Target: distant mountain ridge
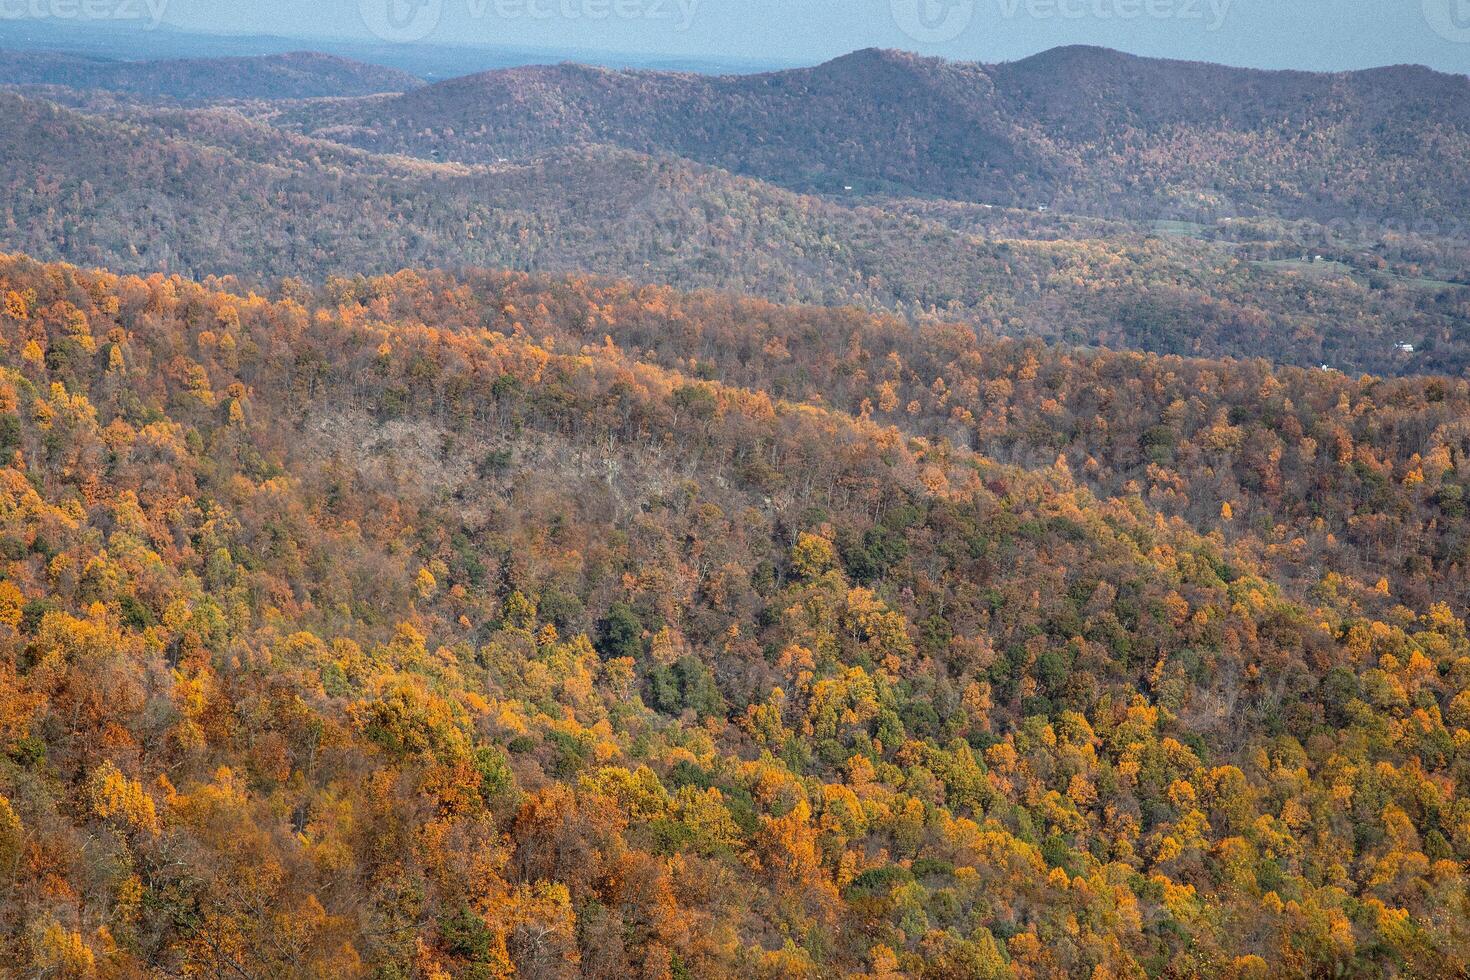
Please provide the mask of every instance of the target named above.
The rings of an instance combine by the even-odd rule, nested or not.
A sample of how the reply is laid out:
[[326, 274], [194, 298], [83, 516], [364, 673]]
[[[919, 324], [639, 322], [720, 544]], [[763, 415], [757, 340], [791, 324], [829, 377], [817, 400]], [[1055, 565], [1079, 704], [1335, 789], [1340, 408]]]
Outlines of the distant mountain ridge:
[[354, 97], [380, 93], [402, 93], [424, 84], [406, 72], [315, 52], [301, 52], [253, 57], [199, 58], [138, 61], [122, 61], [69, 53], [38, 51], [0, 51], [0, 84], [62, 86], [75, 89], [96, 89], [146, 97], [194, 102], [233, 99], [297, 99], [331, 97]]
[[383, 102], [302, 106], [282, 124], [370, 149], [474, 162], [523, 157], [564, 146], [606, 142], [641, 152], [676, 154], [802, 191], [895, 193], [1129, 216], [1272, 214], [1307, 217], [1448, 218], [1466, 212], [1470, 191], [1470, 78], [1408, 66], [1335, 74], [1259, 70], [1137, 57], [1101, 48], [1067, 47], [999, 65], [954, 62], [871, 48], [814, 67], [754, 75], [712, 77], [673, 72], [619, 71], [570, 64], [499, 70], [433, 84]]

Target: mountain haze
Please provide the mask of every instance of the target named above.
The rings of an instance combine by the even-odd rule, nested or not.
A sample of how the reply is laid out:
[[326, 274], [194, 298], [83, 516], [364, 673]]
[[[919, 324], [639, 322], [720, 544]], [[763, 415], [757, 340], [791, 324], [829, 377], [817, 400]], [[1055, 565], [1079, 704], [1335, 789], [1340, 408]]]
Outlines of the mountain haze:
[[406, 92], [424, 83], [401, 71], [314, 52], [301, 52], [253, 57], [184, 59], [132, 62], [56, 52], [0, 51], [0, 85], [55, 86], [81, 90], [102, 90], [146, 98], [163, 98], [189, 102], [255, 99], [295, 99], [325, 97], [349, 97], [388, 92]]

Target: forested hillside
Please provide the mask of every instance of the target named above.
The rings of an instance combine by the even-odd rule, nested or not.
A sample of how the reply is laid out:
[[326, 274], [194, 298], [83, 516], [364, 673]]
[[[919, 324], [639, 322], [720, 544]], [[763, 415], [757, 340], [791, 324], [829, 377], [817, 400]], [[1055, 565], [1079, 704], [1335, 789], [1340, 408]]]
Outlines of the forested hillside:
[[442, 82], [392, 99], [302, 106], [283, 114], [282, 125], [371, 149], [473, 162], [518, 159], [570, 145], [609, 143], [644, 152], [680, 155], [803, 191], [899, 194], [1147, 219], [1269, 215], [1300, 218], [1435, 221], [1441, 228], [1463, 223], [1470, 197], [1470, 79], [1408, 66], [1344, 74], [1258, 71], [1135, 57], [1099, 48], [1059, 48], [1019, 62], [996, 65], [950, 62], [891, 51], [863, 50], [816, 67], [768, 74], [714, 78], [689, 74], [610, 70], [571, 64], [510, 69]]
[[284, 274], [317, 280], [327, 275], [387, 273], [408, 265], [602, 273], [686, 288], [726, 289], [778, 301], [855, 305], [921, 319], [957, 319], [991, 334], [1189, 355], [1270, 357], [1277, 362], [1388, 374], [1435, 372], [1460, 375], [1470, 363], [1470, 249], [1446, 238], [1267, 220], [1199, 225], [1196, 237], [1160, 234], [1150, 225], [916, 200], [855, 201], [802, 195], [693, 162], [604, 147], [574, 147], [524, 161], [468, 165], [372, 154], [323, 139], [304, 138], [229, 110], [183, 111], [103, 104], [81, 112], [38, 99], [0, 94], [0, 153], [13, 164], [0, 182], [0, 241], [31, 254], [126, 271], [240, 275], [259, 283]]
[[1470, 649], [1464, 622], [1470, 388], [1449, 379], [1376, 380], [1248, 363], [1048, 349], [1034, 342], [977, 340], [971, 328], [574, 278], [408, 272], [261, 287], [93, 272], [6, 256], [0, 265], [0, 969], [20, 975], [612, 977], [1457, 976], [1470, 969]]

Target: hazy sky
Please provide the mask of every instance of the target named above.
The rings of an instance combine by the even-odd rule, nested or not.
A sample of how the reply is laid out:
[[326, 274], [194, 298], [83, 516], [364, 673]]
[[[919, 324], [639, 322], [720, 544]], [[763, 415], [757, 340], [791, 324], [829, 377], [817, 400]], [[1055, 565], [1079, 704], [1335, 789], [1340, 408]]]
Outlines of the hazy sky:
[[990, 61], [1014, 59], [1060, 44], [1091, 43], [1148, 55], [1208, 60], [1248, 66], [1338, 69], [1417, 61], [1447, 71], [1470, 73], [1470, 0], [0, 0], [0, 10], [59, 15], [71, 5], [114, 11], [128, 5], [161, 13], [163, 23], [196, 30], [438, 43], [577, 48], [697, 57], [736, 57], [808, 64], [865, 46], [897, 47], [956, 58]]

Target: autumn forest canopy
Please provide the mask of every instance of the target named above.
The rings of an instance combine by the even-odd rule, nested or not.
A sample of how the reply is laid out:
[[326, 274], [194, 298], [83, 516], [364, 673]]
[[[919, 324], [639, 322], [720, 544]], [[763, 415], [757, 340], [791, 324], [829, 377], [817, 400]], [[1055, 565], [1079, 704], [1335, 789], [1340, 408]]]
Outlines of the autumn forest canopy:
[[426, 84], [396, 71], [315, 55], [144, 63], [0, 52], [0, 975], [17, 977], [628, 978], [1458, 977], [1470, 972], [1470, 235], [1468, 79], [1410, 67], [1331, 75], [1242, 71], [1073, 48], [996, 66], [867, 51], [802, 71], [719, 78], [556, 65]]

